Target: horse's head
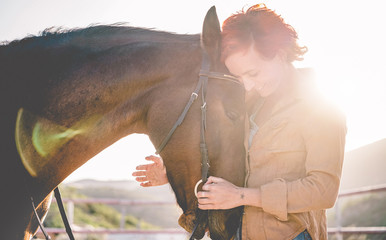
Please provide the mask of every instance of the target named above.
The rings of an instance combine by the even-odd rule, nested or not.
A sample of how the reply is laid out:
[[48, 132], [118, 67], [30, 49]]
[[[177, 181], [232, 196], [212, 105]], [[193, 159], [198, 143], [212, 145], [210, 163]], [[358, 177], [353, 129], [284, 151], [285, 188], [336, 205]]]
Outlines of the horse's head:
[[[205, 119], [201, 111], [202, 103], [201, 99], [203, 94], [200, 89], [197, 99], [191, 107], [182, 123], [173, 134], [160, 154], [164, 159], [170, 184], [175, 192], [178, 203], [184, 212], [179, 220], [179, 224], [191, 233], [197, 223], [197, 228], [194, 234], [194, 238], [202, 238], [208, 229], [212, 239], [230, 239], [234, 236], [240, 221], [241, 209], [201, 211], [197, 208], [197, 199], [194, 193], [195, 184], [201, 179], [202, 164], [200, 146], [203, 136], [207, 145], [209, 160], [209, 175], [223, 178], [239, 186], [243, 186], [245, 161], [244, 135], [245, 121], [244, 88], [236, 81], [225, 80], [213, 76], [209, 76], [206, 94], [207, 111]], [[176, 82], [172, 89], [168, 88], [159, 98], [158, 103], [148, 111], [148, 126], [150, 130], [150, 137], [155, 146], [159, 146], [180, 115], [197, 83], [201, 61], [202, 51], [198, 48], [199, 56], [194, 63], [189, 59], [189, 64], [196, 64], [190, 76], [179, 76], [179, 78], [192, 78], [192, 86], [182, 86]], [[226, 68], [220, 61], [221, 32], [215, 8], [209, 10], [205, 19], [201, 39], [203, 50], [208, 53], [210, 65], [210, 71], [225, 72]], [[201, 121], [206, 121], [205, 131], [201, 125]], [[166, 129], [162, 134], [160, 129]]]

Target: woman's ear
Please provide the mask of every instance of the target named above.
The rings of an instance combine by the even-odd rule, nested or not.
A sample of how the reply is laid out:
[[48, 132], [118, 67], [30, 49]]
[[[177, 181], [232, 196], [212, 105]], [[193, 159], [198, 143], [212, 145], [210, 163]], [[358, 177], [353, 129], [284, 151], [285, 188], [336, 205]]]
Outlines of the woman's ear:
[[203, 49], [207, 52], [210, 58], [212, 66], [213, 65], [214, 65], [219, 61], [221, 52], [221, 30], [215, 6], [212, 6], [208, 11], [206, 15], [204, 20], [202, 33], [201, 37], [201, 41]]

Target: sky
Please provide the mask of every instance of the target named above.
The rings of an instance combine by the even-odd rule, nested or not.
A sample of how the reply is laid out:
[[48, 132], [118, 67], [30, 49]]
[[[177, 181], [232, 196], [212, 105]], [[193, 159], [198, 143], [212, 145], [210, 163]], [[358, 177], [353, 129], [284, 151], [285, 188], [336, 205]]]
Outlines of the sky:
[[[346, 114], [348, 127], [346, 151], [386, 138], [386, 32], [385, 2], [377, 0], [360, 1], [356, 0], [325, 0], [321, 1], [307, 0], [268, 0], [264, 1], [222, 0], [197, 0], [193, 1], [173, 0], [136, 0], [111, 0], [107, 1], [89, 0], [68, 0], [64, 1], [50, 0], [2, 0], [0, 4], [0, 42], [20, 39], [30, 34], [35, 35], [48, 27], [60, 27], [65, 28], [86, 27], [92, 24], [110, 24], [120, 22], [126, 22], [133, 26], [151, 28], [185, 34], [201, 33], [203, 19], [208, 9], [215, 4], [221, 24], [231, 14], [254, 4], [262, 2], [282, 16], [288, 24], [292, 25], [298, 33], [300, 43], [308, 47], [309, 51], [305, 56], [305, 60], [296, 64], [297, 67], [311, 67], [315, 70], [318, 85], [323, 94]], [[136, 165], [145, 163], [144, 157], [153, 154], [155, 150], [146, 135], [134, 134], [119, 141], [96, 156], [64, 180], [68, 182], [86, 178], [101, 180], [130, 180]]]

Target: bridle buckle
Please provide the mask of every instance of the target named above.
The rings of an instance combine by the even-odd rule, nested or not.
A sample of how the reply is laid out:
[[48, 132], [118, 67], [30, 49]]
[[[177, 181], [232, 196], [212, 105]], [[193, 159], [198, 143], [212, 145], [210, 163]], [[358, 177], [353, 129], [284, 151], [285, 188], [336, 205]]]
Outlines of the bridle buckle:
[[198, 94], [194, 92], [192, 92], [191, 97], [195, 97], [193, 98], [196, 99], [198, 98]]

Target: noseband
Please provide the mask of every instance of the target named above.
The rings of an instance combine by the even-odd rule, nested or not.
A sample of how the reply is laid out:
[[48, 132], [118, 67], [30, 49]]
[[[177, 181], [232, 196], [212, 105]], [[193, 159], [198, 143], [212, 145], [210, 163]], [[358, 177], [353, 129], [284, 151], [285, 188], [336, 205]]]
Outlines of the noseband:
[[[215, 79], [229, 81], [241, 85], [241, 84], [237, 78], [232, 76], [217, 72], [210, 71], [210, 61], [208, 55], [205, 50], [203, 50], [202, 63], [198, 81], [197, 85], [195, 89], [192, 93], [190, 99], [183, 110], [178, 119], [173, 126], [169, 132], [156, 150], [156, 154], [159, 154], [165, 147], [175, 131], [179, 125], [181, 125], [194, 101], [197, 99], [201, 89], [201, 119], [200, 142], [201, 164], [201, 178], [195, 186], [194, 191], [197, 197], [197, 189], [200, 183], [205, 183], [209, 176], [210, 160], [209, 162], [208, 150], [206, 142], [205, 134], [206, 128], [206, 113], [207, 105], [206, 98], [207, 84], [209, 79]], [[193, 236], [199, 224], [201, 218], [207, 216], [207, 214], [202, 214], [199, 210], [199, 214], [196, 218], [196, 223], [189, 240], [194, 240]]]

